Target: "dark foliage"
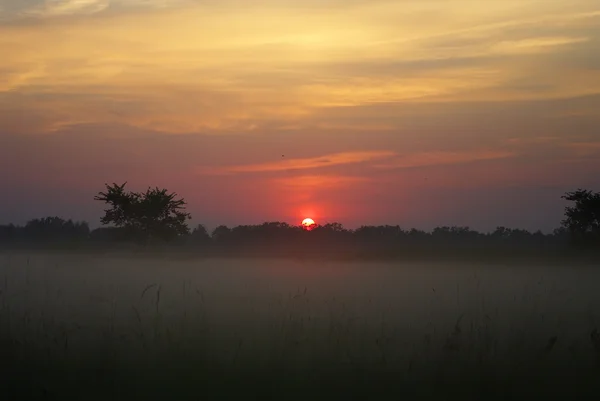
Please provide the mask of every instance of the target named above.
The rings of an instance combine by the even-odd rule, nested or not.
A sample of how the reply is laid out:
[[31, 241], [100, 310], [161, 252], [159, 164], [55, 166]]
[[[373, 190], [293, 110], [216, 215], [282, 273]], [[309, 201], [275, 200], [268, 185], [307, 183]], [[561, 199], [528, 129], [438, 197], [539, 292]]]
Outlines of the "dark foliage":
[[168, 241], [180, 236], [190, 234], [186, 221], [192, 217], [184, 211], [186, 203], [183, 199], [175, 199], [178, 194], [170, 193], [165, 189], [149, 188], [145, 193], [125, 192], [124, 188], [126, 183], [119, 185], [115, 184], [111, 185], [106, 184], [106, 192], [101, 192], [93, 199], [104, 202], [110, 206], [101, 219], [102, 224], [113, 224], [117, 227], [123, 228], [137, 238], [138, 236], [146, 241], [156, 239]]
[[81, 243], [87, 241], [90, 235], [90, 230], [87, 222], [75, 222], [71, 220], [65, 220], [59, 217], [45, 217], [31, 220], [24, 226], [16, 226], [12, 224], [3, 226], [0, 226], [0, 244], [11, 244], [15, 245], [36, 243], [38, 244]]
[[94, 248], [119, 246], [134, 241], [145, 244], [151, 239], [178, 249], [197, 252], [205, 256], [274, 257], [371, 259], [410, 258], [482, 258], [503, 259], [509, 257], [525, 257], [566, 255], [570, 257], [584, 247], [599, 250], [600, 226], [600, 194], [584, 190], [568, 193], [563, 198], [576, 204], [566, 208], [562, 226], [551, 233], [531, 232], [525, 230], [500, 227], [489, 233], [481, 233], [466, 227], [438, 227], [429, 232], [416, 229], [404, 229], [397, 225], [364, 226], [351, 230], [336, 222], [316, 226], [311, 230], [281, 222], [267, 222], [259, 225], [219, 226], [210, 233], [201, 223], [191, 233], [185, 223], [191, 216], [182, 210], [186, 202], [165, 190], [149, 189], [145, 193], [125, 192], [124, 185], [113, 184], [95, 198], [110, 205], [100, 222], [116, 226], [99, 228], [90, 232], [87, 223], [72, 222], [55, 217], [32, 220], [24, 226], [7, 225], [0, 227], [0, 245], [74, 243]]
[[567, 193], [562, 198], [575, 203], [574, 206], [565, 207], [565, 214], [566, 218], [561, 223], [571, 234], [573, 242], [582, 246], [600, 246], [600, 194], [587, 190], [578, 189], [577, 191]]

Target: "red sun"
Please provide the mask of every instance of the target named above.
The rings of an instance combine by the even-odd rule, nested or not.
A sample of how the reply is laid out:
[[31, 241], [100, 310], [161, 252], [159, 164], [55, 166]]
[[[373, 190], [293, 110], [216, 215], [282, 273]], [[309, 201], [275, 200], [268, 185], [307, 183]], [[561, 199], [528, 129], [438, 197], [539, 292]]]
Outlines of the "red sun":
[[304, 229], [308, 230], [312, 230], [316, 225], [315, 221], [313, 219], [309, 218], [305, 218], [302, 222], [301, 224]]

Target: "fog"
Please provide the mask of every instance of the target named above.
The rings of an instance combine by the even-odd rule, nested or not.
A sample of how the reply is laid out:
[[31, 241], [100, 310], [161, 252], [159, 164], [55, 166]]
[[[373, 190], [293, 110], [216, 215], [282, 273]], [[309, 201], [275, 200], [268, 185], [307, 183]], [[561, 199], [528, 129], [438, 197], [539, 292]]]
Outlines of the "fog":
[[389, 327], [402, 328], [402, 334], [424, 335], [428, 328], [451, 329], [462, 314], [464, 323], [486, 317], [492, 320], [498, 329], [509, 329], [512, 324], [529, 322], [543, 333], [574, 335], [579, 331], [587, 332], [594, 321], [593, 310], [600, 310], [600, 295], [596, 283], [600, 282], [600, 270], [593, 267], [502, 265], [387, 263], [354, 263], [277, 260], [181, 260], [31, 253], [3, 255], [1, 275], [4, 302], [10, 305], [12, 315], [51, 316], [57, 321], [91, 328], [112, 319], [120, 325], [132, 324], [134, 306], [142, 316], [153, 316], [157, 313], [157, 293], [159, 289], [158, 310], [165, 325], [175, 321], [185, 313], [191, 317], [201, 311], [214, 330], [221, 335], [245, 330], [259, 319], [278, 319], [293, 305], [295, 318], [329, 319], [332, 313], [370, 325], [383, 321]]
[[[14, 252], [2, 254], [0, 260], [1, 336], [20, 339], [21, 347], [49, 348], [62, 357], [76, 355], [80, 362], [94, 353], [111, 353], [116, 360], [126, 354], [136, 364], [136, 356], [154, 352], [194, 351], [227, 367], [246, 363], [274, 368], [285, 365], [294, 369], [310, 368], [317, 358], [326, 358], [348, 364], [410, 366], [418, 362], [424, 369], [427, 361], [436, 360], [443, 350], [456, 349], [471, 355], [483, 355], [495, 364], [520, 352], [539, 352], [553, 336], [559, 339], [552, 353], [559, 358], [575, 356], [585, 364], [593, 363], [594, 353], [589, 334], [596, 326], [600, 309], [599, 270], [591, 266], [535, 266], [500, 264], [474, 265], [454, 263], [425, 264], [393, 262], [369, 263], [261, 260], [192, 259], [183, 260], [100, 255]], [[51, 379], [41, 380], [47, 388], [53, 388]]]

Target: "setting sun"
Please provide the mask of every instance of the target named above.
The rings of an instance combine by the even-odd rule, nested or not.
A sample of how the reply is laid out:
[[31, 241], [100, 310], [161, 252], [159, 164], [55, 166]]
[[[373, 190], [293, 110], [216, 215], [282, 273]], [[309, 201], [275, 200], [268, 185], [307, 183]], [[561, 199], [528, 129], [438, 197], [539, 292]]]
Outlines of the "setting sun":
[[316, 224], [314, 220], [310, 218], [305, 218], [301, 223], [304, 228], [309, 230], [313, 228]]

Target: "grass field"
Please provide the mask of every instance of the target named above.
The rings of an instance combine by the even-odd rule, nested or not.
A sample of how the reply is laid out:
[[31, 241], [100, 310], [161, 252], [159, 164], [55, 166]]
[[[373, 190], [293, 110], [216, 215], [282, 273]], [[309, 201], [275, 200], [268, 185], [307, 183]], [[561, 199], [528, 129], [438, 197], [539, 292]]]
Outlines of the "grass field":
[[150, 259], [86, 255], [1, 252], [0, 257], [0, 346], [2, 391], [9, 399], [104, 400], [198, 400], [202, 399], [287, 400], [326, 399], [330, 400], [463, 399], [596, 399], [600, 391], [600, 337], [593, 331], [600, 327], [600, 266], [552, 266], [391, 263], [309, 262], [282, 260], [192, 260]]

